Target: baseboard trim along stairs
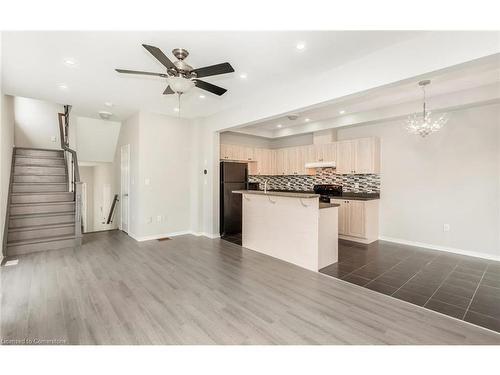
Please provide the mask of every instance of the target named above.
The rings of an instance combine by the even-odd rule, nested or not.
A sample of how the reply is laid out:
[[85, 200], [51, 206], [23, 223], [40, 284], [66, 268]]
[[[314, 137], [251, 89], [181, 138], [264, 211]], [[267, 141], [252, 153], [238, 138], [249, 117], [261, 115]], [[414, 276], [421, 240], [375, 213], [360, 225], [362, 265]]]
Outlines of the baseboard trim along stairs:
[[52, 150], [28, 148], [15, 148], [13, 157], [11, 181], [9, 192], [9, 200], [6, 256], [13, 256], [35, 252], [67, 248], [81, 245], [81, 238], [77, 238], [75, 232], [75, 192], [69, 192], [68, 173], [66, 161], [63, 150]]

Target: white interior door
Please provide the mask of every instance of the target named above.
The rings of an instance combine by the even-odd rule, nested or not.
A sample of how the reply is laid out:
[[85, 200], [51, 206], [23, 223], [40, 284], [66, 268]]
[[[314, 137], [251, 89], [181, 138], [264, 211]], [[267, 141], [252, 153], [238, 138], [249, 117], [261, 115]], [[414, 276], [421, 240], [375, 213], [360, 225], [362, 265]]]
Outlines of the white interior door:
[[130, 145], [129, 144], [121, 146], [121, 212], [120, 229], [128, 234], [129, 231], [129, 201], [130, 179]]

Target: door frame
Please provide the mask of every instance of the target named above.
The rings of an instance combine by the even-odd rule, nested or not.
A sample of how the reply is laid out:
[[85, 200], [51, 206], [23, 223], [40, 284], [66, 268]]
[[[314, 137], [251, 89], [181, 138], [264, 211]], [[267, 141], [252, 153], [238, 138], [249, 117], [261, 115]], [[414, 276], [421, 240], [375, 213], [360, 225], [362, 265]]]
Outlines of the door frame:
[[123, 208], [124, 203], [123, 196], [124, 196], [123, 171], [124, 159], [123, 161], [124, 151], [125, 151], [127, 156], [127, 160], [125, 162], [128, 170], [126, 183], [128, 195], [126, 202], [127, 205], [126, 208], [127, 215], [126, 220], [127, 233], [131, 232], [130, 231], [130, 144], [126, 144], [121, 146], [120, 151], [120, 198], [121, 202], [120, 217], [120, 222], [119, 229], [123, 231], [124, 211]]

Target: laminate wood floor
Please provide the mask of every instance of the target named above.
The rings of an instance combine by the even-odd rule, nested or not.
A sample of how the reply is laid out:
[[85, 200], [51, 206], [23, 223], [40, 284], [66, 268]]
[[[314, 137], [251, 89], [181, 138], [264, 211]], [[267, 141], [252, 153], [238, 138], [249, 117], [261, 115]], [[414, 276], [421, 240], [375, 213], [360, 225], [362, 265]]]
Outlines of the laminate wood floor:
[[176, 237], [169, 241], [151, 241], [139, 243], [119, 231], [85, 234], [82, 248], [37, 253], [19, 257], [19, 265], [1, 268], [1, 339], [4, 344], [29, 343], [102, 344], [500, 344], [499, 334], [319, 273], [315, 273], [221, 240], [188, 235]]

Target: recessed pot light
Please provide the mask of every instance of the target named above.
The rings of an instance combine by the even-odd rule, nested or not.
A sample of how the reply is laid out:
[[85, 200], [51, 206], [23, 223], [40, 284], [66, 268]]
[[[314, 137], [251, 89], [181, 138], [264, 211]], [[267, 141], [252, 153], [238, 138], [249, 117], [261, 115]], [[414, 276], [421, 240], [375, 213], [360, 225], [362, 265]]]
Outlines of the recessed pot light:
[[346, 111], [345, 110], [341, 110], [340, 109], [339, 114], [341, 114], [341, 115], [346, 113]]
[[68, 66], [73, 66], [77, 65], [77, 63], [75, 59], [70, 58], [66, 58], [65, 60], [64, 58], [64, 63]]
[[66, 84], [62, 83], [60, 83], [59, 85], [58, 83], [58, 88], [62, 90], [64, 90], [68, 89], [68, 86]]
[[247, 74], [246, 73], [242, 73], [241, 75], [240, 73], [240, 78], [242, 79], [246, 79], [247, 78]]
[[200, 99], [204, 99], [206, 96], [202, 94], [200, 95], [199, 96]]
[[312, 121], [308, 118], [307, 118], [303, 121], [308, 122]]
[[107, 111], [99, 111], [98, 114], [99, 115], [101, 119], [106, 120], [108, 120], [112, 115], [112, 113]]
[[296, 49], [299, 50], [304, 50], [305, 48], [305, 43], [303, 42], [299, 42], [298, 44], [297, 42]]
[[282, 128], [282, 124], [277, 124], [277, 128]]
[[179, 112], [179, 108], [177, 107], [176, 106], [173, 110], [175, 111], [173, 112]]
[[111, 102], [106, 102], [103, 104], [107, 107], [112, 107], [113, 105], [113, 103]]

